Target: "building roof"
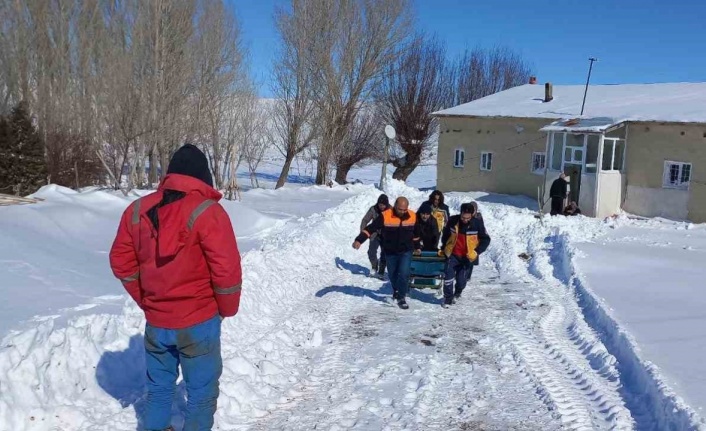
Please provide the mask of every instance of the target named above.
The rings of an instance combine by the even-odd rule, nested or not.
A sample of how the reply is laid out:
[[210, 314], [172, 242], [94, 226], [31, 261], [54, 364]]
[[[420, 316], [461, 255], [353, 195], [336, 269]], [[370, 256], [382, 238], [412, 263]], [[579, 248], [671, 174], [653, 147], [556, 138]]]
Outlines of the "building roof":
[[541, 128], [540, 132], [562, 132], [585, 133], [602, 133], [613, 127], [623, 123], [623, 121], [608, 117], [585, 117], [565, 119], [555, 121], [548, 125]]
[[[588, 90], [583, 118], [600, 118], [602, 123], [617, 124], [626, 121], [656, 121], [690, 123], [706, 123], [706, 82], [696, 83], [628, 84], [612, 85], [591, 85]], [[553, 85], [553, 100], [544, 103], [545, 85], [525, 84], [461, 105], [435, 112], [435, 116], [542, 118], [557, 120], [579, 118], [585, 85]]]

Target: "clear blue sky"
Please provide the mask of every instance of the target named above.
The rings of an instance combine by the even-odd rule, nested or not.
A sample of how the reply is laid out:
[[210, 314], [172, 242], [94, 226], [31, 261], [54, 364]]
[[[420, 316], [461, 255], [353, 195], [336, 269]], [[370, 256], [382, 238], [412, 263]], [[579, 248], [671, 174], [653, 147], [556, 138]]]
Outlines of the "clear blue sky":
[[[518, 51], [533, 64], [539, 83], [572, 84], [585, 83], [589, 56], [600, 58], [593, 68], [591, 83], [638, 83], [688, 81], [706, 81], [706, 1], [696, 0], [413, 0], [417, 28], [437, 35], [446, 42], [450, 55], [461, 53], [465, 47], [506, 45]], [[250, 48], [251, 71], [260, 86], [260, 94], [266, 97], [271, 94], [269, 87], [270, 69], [277, 42], [273, 21], [274, 5], [287, 5], [287, 0], [228, 0], [234, 8], [243, 28], [245, 43]]]

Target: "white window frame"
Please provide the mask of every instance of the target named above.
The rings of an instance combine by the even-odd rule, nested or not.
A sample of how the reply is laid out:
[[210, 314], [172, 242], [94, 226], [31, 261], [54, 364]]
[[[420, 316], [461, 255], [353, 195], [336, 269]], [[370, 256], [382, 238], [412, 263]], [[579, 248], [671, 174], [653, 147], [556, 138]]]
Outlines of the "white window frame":
[[457, 168], [462, 168], [464, 167], [465, 155], [465, 150], [462, 148], [456, 148], [454, 152], [454, 167]]
[[[547, 153], [545, 152], [534, 152], [532, 153], [531, 164], [530, 169], [532, 173], [540, 175], [543, 175], [547, 167], [546, 162], [547, 164]], [[543, 157], [543, 162], [541, 167], [537, 169], [535, 169], [535, 158], [538, 157]]]
[[624, 167], [625, 161], [626, 139], [617, 138], [603, 137], [602, 143], [603, 151], [605, 151], [605, 147], [606, 143], [611, 142], [611, 158], [610, 167], [615, 168], [615, 150], [617, 142], [622, 141], [623, 143], [623, 152], [622, 165], [618, 167], [618, 169], [606, 169], [602, 164], [602, 159], [601, 162], [601, 172], [622, 172]]
[[[481, 152], [480, 163], [480, 170], [483, 171], [492, 171], [493, 163], [493, 153], [491, 152]], [[487, 162], [489, 161], [490, 163]], [[489, 167], [487, 166], [490, 165]]]
[[[551, 132], [547, 134], [547, 154], [548, 166], [546, 161], [544, 166], [547, 166], [547, 170], [554, 172], [559, 172], [563, 171], [563, 153], [565, 144], [566, 134], [558, 132]], [[556, 150], [556, 146], [552, 137], [557, 134], [559, 134], [562, 136], [561, 141], [561, 148], [558, 150], [562, 153], [561, 160], [561, 165], [559, 170], [555, 170], [553, 167], [553, 162], [554, 154]]]
[[[663, 181], [663, 188], [668, 189], [685, 190], [689, 190], [691, 177], [693, 173], [693, 167], [692, 163], [686, 162], [681, 162], [665, 160], [664, 164]], [[671, 166], [678, 166], [678, 176], [680, 180], [682, 177], [685, 165], [689, 167], [689, 181], [683, 182], [679, 181], [676, 185], [670, 181]]]

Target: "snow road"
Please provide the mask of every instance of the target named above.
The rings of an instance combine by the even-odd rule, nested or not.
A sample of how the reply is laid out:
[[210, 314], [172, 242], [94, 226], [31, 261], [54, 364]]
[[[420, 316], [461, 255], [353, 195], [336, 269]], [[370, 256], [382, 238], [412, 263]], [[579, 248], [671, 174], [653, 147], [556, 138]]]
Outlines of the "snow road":
[[[599, 222], [572, 220], [537, 222], [519, 199], [516, 206], [479, 200], [492, 242], [460, 303], [447, 310], [441, 309], [435, 290], [412, 291], [409, 310], [399, 310], [390, 300], [390, 284], [367, 277], [367, 254], [350, 248], [361, 218], [380, 193], [371, 187], [360, 187], [360, 192], [333, 209], [291, 222], [264, 238], [262, 246], [243, 254], [244, 288], [240, 314], [223, 322], [224, 369], [216, 421], [218, 429], [316, 429], [545, 430], [644, 429], [639, 403], [623, 382], [614, 357], [585, 319], [566, 276], [564, 251], [554, 243], [562, 224], [571, 224], [573, 235], [589, 238], [599, 232]], [[60, 329], [51, 320], [6, 338], [0, 356], [0, 430], [135, 430], [143, 403], [143, 360], [142, 331], [145, 321], [138, 309], [128, 301], [121, 315], [82, 315]], [[407, 196], [415, 209], [427, 194], [392, 181], [387, 195]], [[473, 194], [450, 194], [447, 202], [454, 211]], [[174, 425], [180, 430], [179, 411], [184, 408], [183, 387], [174, 407]], [[668, 426], [676, 423], [667, 411], [654, 413]], [[518, 257], [523, 251], [531, 256], [528, 262]]]

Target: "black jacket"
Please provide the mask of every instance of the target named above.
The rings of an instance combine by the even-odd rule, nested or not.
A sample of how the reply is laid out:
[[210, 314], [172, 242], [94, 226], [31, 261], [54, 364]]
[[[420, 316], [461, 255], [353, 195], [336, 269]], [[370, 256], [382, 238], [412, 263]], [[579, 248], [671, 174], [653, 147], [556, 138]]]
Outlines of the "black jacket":
[[552, 184], [550, 190], [550, 197], [558, 197], [565, 198], [567, 193], [568, 187], [568, 183], [564, 180], [558, 177]]
[[[487, 232], [482, 218], [474, 217], [466, 224], [461, 223], [460, 215], [451, 216], [444, 230], [442, 236], [442, 247], [446, 247], [447, 243], [452, 235], [452, 229], [455, 229], [456, 225], [459, 225], [459, 233], [466, 235], [477, 235], [478, 239], [478, 245], [475, 250], [478, 255], [479, 255], [486, 251], [490, 243], [491, 239]], [[479, 258], [478, 257], [472, 263], [477, 266], [479, 262]]]
[[440, 237], [440, 233], [437, 222], [432, 216], [425, 223], [418, 215], [417, 223], [418, 227], [419, 239], [415, 244], [415, 248], [425, 251], [438, 251], [438, 246]]
[[380, 230], [381, 234], [381, 246], [386, 254], [398, 254], [413, 251], [415, 241], [418, 241], [419, 235], [419, 229], [416, 223], [417, 218], [416, 213], [410, 210], [401, 218], [396, 215], [393, 209], [387, 209], [378, 217], [371, 222], [355, 240], [362, 244], [371, 236]]

